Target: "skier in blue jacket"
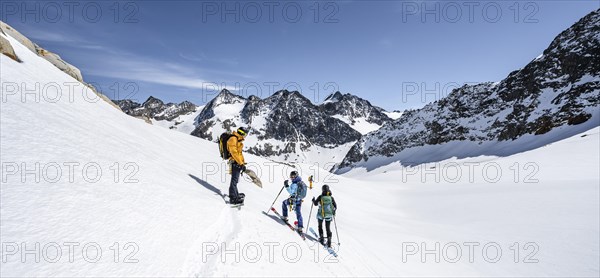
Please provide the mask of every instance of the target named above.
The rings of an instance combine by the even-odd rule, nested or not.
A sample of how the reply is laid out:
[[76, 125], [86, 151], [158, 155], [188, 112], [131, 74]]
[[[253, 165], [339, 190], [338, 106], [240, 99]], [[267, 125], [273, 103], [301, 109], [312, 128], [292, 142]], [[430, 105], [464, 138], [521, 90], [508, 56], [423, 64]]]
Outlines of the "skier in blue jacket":
[[303, 232], [303, 220], [301, 212], [301, 207], [303, 199], [306, 197], [307, 189], [306, 185], [296, 171], [291, 171], [290, 176], [291, 184], [289, 184], [289, 179], [284, 182], [285, 189], [290, 193], [290, 198], [283, 201], [282, 206], [283, 217], [283, 221], [288, 222], [288, 210], [295, 210], [296, 215], [298, 223], [298, 232], [301, 233]]

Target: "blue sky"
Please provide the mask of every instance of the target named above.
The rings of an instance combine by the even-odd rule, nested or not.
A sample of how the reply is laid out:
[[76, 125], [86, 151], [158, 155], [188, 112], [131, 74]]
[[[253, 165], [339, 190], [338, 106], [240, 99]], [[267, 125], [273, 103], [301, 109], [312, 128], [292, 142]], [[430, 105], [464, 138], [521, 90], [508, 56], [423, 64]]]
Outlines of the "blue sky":
[[50, 2], [1, 2], [1, 18], [38, 44], [56, 53], [82, 70], [85, 80], [93, 83], [112, 99], [131, 98], [143, 101], [150, 95], [172, 102], [191, 101], [197, 104], [207, 103], [223, 86], [245, 96], [253, 94], [263, 98], [280, 89], [298, 89], [315, 103], [322, 102], [327, 95], [337, 90], [358, 95], [387, 110], [416, 108], [448, 94], [451, 89], [466, 83], [501, 80], [511, 71], [521, 68], [543, 51], [556, 35], [593, 10], [600, 8], [600, 1], [498, 1], [494, 2], [430, 1], [291, 1], [285, 2], [263, 1], [148, 1]]

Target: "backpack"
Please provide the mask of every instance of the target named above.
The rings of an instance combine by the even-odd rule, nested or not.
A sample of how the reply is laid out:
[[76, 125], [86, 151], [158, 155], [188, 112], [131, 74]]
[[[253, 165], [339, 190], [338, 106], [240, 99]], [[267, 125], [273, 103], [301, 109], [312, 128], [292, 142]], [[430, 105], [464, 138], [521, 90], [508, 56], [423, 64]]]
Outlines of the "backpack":
[[299, 182], [298, 185], [297, 193], [297, 197], [300, 199], [304, 199], [306, 197], [307, 193], [307, 187], [305, 183], [303, 182]]
[[229, 159], [231, 156], [231, 155], [228, 149], [227, 144], [228, 140], [233, 136], [235, 136], [231, 133], [225, 132], [221, 134], [219, 138], [219, 148], [220, 156], [225, 160]]
[[322, 195], [320, 199], [320, 215], [321, 219], [329, 220], [333, 217], [334, 209], [333, 204], [332, 197], [328, 195]]

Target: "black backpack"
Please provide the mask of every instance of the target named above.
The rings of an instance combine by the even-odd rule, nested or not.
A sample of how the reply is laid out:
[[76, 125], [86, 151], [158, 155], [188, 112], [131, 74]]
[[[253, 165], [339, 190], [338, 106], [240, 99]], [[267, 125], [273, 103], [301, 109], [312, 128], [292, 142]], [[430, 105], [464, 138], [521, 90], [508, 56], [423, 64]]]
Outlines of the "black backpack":
[[221, 134], [219, 138], [219, 148], [220, 156], [225, 160], [229, 159], [231, 156], [231, 155], [228, 149], [227, 144], [228, 140], [233, 136], [235, 136], [231, 133], [225, 132]]

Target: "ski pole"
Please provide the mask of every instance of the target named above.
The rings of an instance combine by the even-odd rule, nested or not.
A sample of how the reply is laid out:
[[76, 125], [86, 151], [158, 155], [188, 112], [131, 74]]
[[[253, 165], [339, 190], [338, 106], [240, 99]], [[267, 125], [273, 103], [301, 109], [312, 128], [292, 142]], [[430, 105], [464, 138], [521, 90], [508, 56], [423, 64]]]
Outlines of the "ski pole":
[[334, 221], [334, 224], [336, 232], [336, 236], [338, 241], [338, 245], [342, 245], [341, 244], [339, 240], [339, 235], [336, 222], [335, 218], [335, 214], [333, 217]]
[[312, 209], [313, 209], [314, 204], [311, 200], [311, 209], [310, 209], [308, 222], [306, 228], [308, 229], [311, 227], [309, 226], [310, 222], [312, 213]]
[[273, 202], [271, 206], [267, 211], [267, 215], [271, 210], [271, 209], [274, 205], [280, 195], [284, 188], [284, 187], [283, 185], [277, 196]]

